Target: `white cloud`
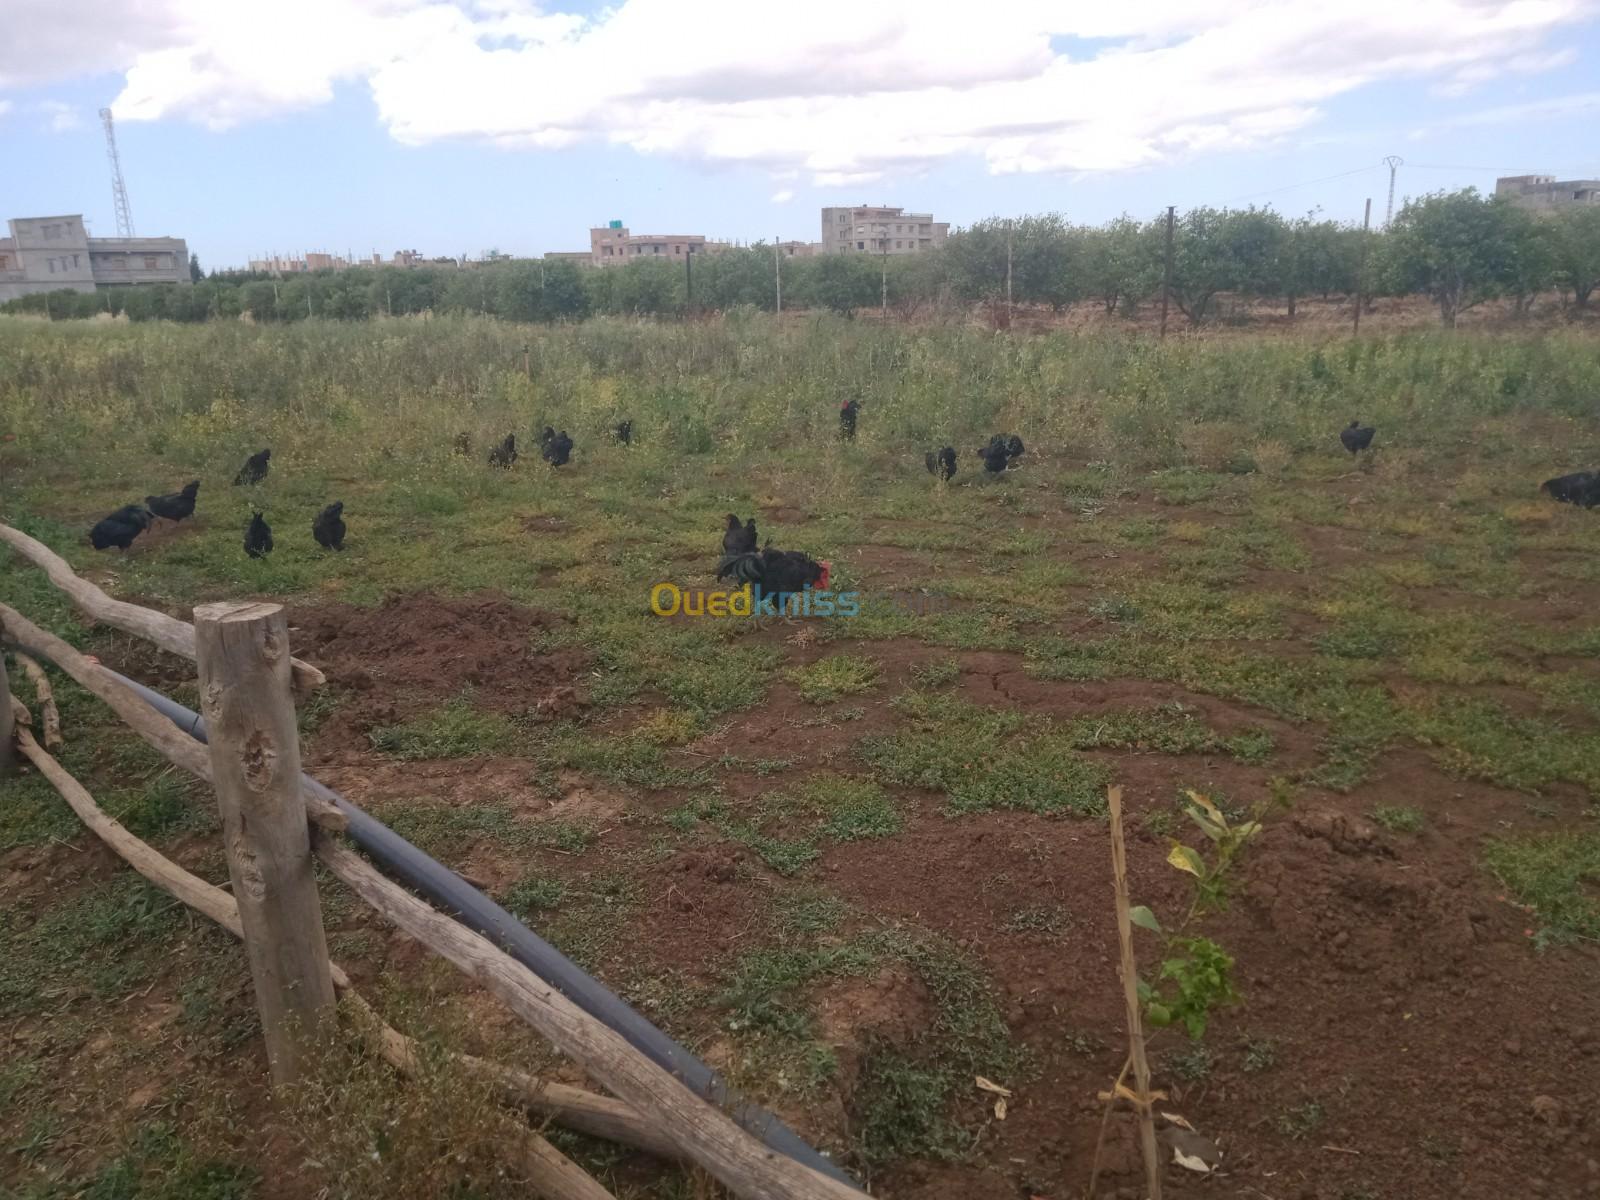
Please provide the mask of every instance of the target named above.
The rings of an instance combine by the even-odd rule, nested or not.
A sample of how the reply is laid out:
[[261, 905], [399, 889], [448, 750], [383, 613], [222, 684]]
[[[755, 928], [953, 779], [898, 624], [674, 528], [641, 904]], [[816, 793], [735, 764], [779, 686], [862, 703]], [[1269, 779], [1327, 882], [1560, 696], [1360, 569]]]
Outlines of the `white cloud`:
[[[106, 31], [93, 48], [36, 29], [21, 47], [0, 43], [0, 87], [41, 79], [37, 54], [54, 48], [66, 74], [119, 67], [127, 74], [113, 108], [122, 120], [186, 119], [216, 128], [325, 103], [338, 83], [365, 83], [386, 128], [402, 143], [478, 138], [511, 148], [558, 148], [593, 141], [710, 165], [744, 164], [825, 186], [852, 186], [959, 157], [979, 158], [994, 173], [1122, 170], [1208, 152], [1262, 145], [1307, 128], [1328, 100], [1376, 82], [1410, 79], [1461, 91], [1502, 74], [1541, 72], [1571, 61], [1572, 52], [1548, 45], [1560, 27], [1597, 17], [1600, 0], [1346, 0], [1341, 4], [1251, 0], [1206, 5], [1187, 0], [1127, 0], [1115, 5], [1062, 4], [1055, 0], [997, 0], [962, 10], [906, 0], [621, 0], [592, 18], [566, 14], [520, 0], [12, 0], [37, 13], [35, 24]], [[1097, 39], [1108, 47], [1092, 57], [1052, 49], [1053, 38]]]
[[1442, 130], [1511, 124], [1539, 123], [1600, 113], [1600, 92], [1586, 92], [1510, 105], [1498, 106], [1461, 114], [1413, 131], [1409, 136], [1414, 140], [1420, 140]]
[[784, 204], [793, 200], [796, 192], [792, 189], [784, 188], [773, 193], [770, 198], [770, 201], [775, 204]]
[[3, 116], [11, 110], [13, 106], [13, 102], [6, 100], [0, 99], [0, 116]]
[[82, 127], [84, 122], [79, 110], [71, 104], [54, 100], [42, 100], [31, 105], [31, 110], [47, 117], [46, 125], [50, 132], [60, 133], [73, 131]]

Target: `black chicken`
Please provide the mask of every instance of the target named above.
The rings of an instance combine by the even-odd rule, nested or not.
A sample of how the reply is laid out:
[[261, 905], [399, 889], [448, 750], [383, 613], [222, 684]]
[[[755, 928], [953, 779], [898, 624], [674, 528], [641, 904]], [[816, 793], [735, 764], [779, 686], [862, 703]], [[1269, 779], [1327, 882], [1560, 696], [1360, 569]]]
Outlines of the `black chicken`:
[[1013, 434], [1007, 438], [1006, 443], [1008, 458], [1008, 469], [1014, 468], [1018, 459], [1025, 453], [1025, 447], [1019, 436]]
[[508, 433], [503, 441], [489, 453], [488, 462], [492, 466], [508, 470], [517, 460], [519, 456], [516, 447], [514, 433]]
[[717, 576], [719, 580], [730, 579], [736, 584], [750, 584], [758, 587], [762, 598], [773, 597], [777, 608], [782, 609], [788, 596], [799, 594], [809, 587], [819, 591], [828, 591], [832, 564], [812, 559], [801, 552], [777, 550], [769, 545], [760, 551], [726, 555], [719, 566]]
[[758, 544], [758, 537], [755, 518], [751, 517], [746, 525], [741, 525], [739, 518], [734, 514], [729, 513], [727, 517], [726, 529], [722, 544], [725, 557], [739, 555], [754, 552]]
[[233, 482], [235, 486], [257, 484], [265, 478], [270, 468], [271, 451], [269, 447], [249, 457], [234, 478]]
[[1600, 472], [1584, 472], [1573, 473], [1548, 480], [1542, 484], [1540, 490], [1558, 501], [1588, 508], [1600, 505]]
[[260, 512], [255, 512], [247, 529], [243, 545], [247, 556], [254, 558], [263, 558], [273, 550], [273, 541], [271, 529]]
[[1020, 439], [1013, 435], [1010, 441], [1000, 434], [995, 434], [985, 446], [979, 448], [977, 452], [983, 463], [985, 471], [991, 474], [1000, 474], [1009, 468], [1016, 457], [1022, 453]]
[[198, 489], [200, 485], [197, 479], [188, 483], [179, 493], [145, 497], [145, 505], [153, 515], [176, 522], [192, 517], [195, 508]]
[[625, 446], [631, 445], [631, 419], [622, 421], [612, 429], [612, 440]]
[[1375, 427], [1368, 426], [1362, 427], [1358, 420], [1353, 420], [1350, 425], [1340, 432], [1340, 440], [1346, 450], [1355, 455], [1369, 447], [1375, 434]]
[[543, 458], [554, 467], [562, 466], [569, 462], [574, 445], [573, 439], [563, 430], [544, 444], [542, 451]]
[[839, 417], [840, 427], [840, 435], [843, 440], [854, 442], [856, 434], [856, 426], [859, 409], [859, 402], [852, 398], [841, 405]]
[[137, 536], [147, 528], [151, 521], [151, 514], [139, 505], [129, 505], [115, 511], [98, 522], [90, 531], [91, 545], [99, 551], [114, 546], [125, 552]]
[[946, 481], [950, 480], [956, 472], [957, 464], [957, 455], [953, 447], [947, 445], [937, 452], [930, 451], [925, 454], [925, 465], [928, 472]]
[[315, 518], [312, 528], [313, 535], [317, 543], [325, 549], [342, 551], [347, 526], [342, 519], [343, 501], [328, 505]]
[[556, 432], [552, 426], [546, 425], [540, 435], [539, 442], [542, 449], [547, 446], [556, 438]]

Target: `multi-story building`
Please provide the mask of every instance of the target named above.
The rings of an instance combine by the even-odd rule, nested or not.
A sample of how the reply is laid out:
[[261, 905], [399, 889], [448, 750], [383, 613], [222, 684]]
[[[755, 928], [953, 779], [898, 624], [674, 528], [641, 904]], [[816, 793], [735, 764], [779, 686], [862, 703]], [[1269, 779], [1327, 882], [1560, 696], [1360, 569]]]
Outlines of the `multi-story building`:
[[10, 237], [0, 239], [0, 302], [34, 293], [61, 290], [92, 292], [99, 286], [157, 283], [189, 283], [189, 254], [182, 238], [89, 238], [81, 214], [9, 219]]
[[949, 226], [947, 222], [936, 222], [929, 213], [907, 213], [903, 208], [883, 206], [860, 206], [856, 207], [826, 207], [821, 210], [821, 254], [875, 254], [902, 255], [929, 251], [943, 244], [947, 237]]
[[711, 253], [727, 248], [728, 243], [708, 240], [704, 235], [635, 235], [620, 221], [613, 220], [605, 227], [590, 228], [590, 259], [594, 266], [607, 267], [648, 259], [683, 262], [686, 257]]
[[817, 243], [794, 240], [776, 242], [776, 248], [780, 256], [790, 258], [812, 257], [822, 252], [821, 246]]
[[1560, 212], [1576, 206], [1600, 204], [1600, 179], [1559, 181], [1548, 174], [1497, 178], [1495, 196], [1507, 199], [1516, 206], [1544, 214]]

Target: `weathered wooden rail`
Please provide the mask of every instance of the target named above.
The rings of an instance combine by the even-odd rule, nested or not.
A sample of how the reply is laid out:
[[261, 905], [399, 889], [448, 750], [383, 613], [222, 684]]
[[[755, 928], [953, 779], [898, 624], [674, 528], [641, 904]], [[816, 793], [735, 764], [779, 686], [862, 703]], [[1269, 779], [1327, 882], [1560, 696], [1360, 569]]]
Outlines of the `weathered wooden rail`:
[[[0, 523], [0, 540], [37, 566], [89, 617], [117, 626], [197, 663], [208, 746], [189, 738], [112, 672], [0, 603], [0, 635], [36, 650], [114, 710], [122, 721], [169, 761], [211, 784], [218, 797], [232, 896], [181, 869], [108, 817], [22, 725], [14, 729], [4, 665], [0, 659], [0, 773], [16, 751], [53, 784], [90, 830], [150, 881], [230, 931], [245, 942], [272, 1078], [281, 1084], [303, 1075], [312, 1035], [334, 1018], [337, 993], [374, 1049], [401, 1072], [414, 1072], [417, 1054], [410, 1040], [381, 1021], [328, 956], [312, 864], [313, 856], [378, 913], [486, 988], [617, 1098], [546, 1082], [512, 1068], [457, 1054], [457, 1063], [490, 1079], [508, 1103], [586, 1132], [699, 1165], [737, 1196], [754, 1200], [859, 1200], [861, 1191], [772, 1149], [502, 949], [387, 878], [339, 838], [349, 822], [341, 811], [302, 782], [292, 692], [322, 685], [322, 672], [290, 656], [285, 616], [279, 605], [249, 601], [197, 607], [194, 625], [108, 597], [37, 541]], [[525, 1124], [507, 1117], [507, 1131], [536, 1190], [557, 1200], [599, 1200], [609, 1193]]]

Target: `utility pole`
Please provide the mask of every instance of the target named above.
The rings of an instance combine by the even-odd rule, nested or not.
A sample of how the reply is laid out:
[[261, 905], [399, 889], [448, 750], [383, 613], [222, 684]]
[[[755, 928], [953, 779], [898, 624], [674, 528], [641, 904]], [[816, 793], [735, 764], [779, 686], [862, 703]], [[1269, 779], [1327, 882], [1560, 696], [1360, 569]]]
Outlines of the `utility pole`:
[[1164, 339], [1167, 327], [1168, 316], [1172, 279], [1175, 206], [1168, 206], [1167, 213], [1165, 235], [1164, 270], [1159, 338]]
[[1391, 155], [1383, 159], [1384, 164], [1389, 167], [1390, 177], [1386, 210], [1384, 224], [1384, 228], [1388, 228], [1392, 218], [1397, 168], [1404, 163], [1400, 156]]
[[1014, 321], [1013, 288], [1013, 222], [1008, 218], [1007, 223], [1006, 256], [1006, 297], [1007, 313], [1006, 328], [1010, 329]]
[[888, 227], [886, 223], [882, 226], [879, 240], [881, 251], [881, 317], [883, 322], [887, 324], [887, 277]]
[[1353, 336], [1358, 335], [1362, 308], [1364, 304], [1365, 277], [1372, 198], [1366, 199], [1362, 230], [1363, 234], [1358, 263], [1355, 312], [1353, 323]]
[[781, 275], [781, 256], [780, 239], [775, 237], [774, 246], [775, 272], [775, 309], [776, 315], [781, 316], [782, 306]]

